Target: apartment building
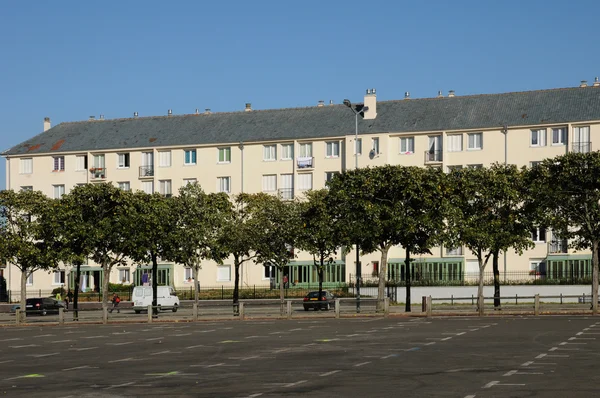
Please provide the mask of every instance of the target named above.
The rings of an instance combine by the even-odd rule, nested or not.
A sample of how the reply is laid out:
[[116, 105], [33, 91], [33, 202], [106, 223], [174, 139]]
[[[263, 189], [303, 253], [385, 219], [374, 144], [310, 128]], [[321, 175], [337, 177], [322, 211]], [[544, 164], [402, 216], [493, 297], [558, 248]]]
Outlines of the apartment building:
[[[547, 158], [573, 151], [584, 152], [593, 150], [593, 138], [600, 135], [600, 83], [597, 78], [592, 85], [583, 81], [579, 87], [495, 94], [460, 96], [452, 92], [432, 98], [414, 99], [407, 92], [403, 100], [377, 101], [376, 90], [370, 89], [359, 104], [326, 104], [322, 100], [315, 106], [301, 108], [256, 110], [249, 104], [240, 112], [213, 113], [209, 110], [176, 116], [169, 110], [166, 116], [139, 117], [137, 112], [130, 118], [108, 120], [102, 116], [84, 121], [62, 123], [52, 128], [49, 117], [45, 119], [42, 133], [2, 153], [7, 160], [7, 189], [38, 189], [51, 197], [59, 197], [77, 185], [108, 181], [125, 190], [140, 190], [170, 195], [187, 183], [198, 182], [207, 192], [248, 193], [262, 192], [279, 193], [285, 198], [300, 196], [307, 190], [323, 188], [333, 174], [349, 169], [387, 164], [443, 168], [484, 167], [496, 162], [528, 166]], [[509, 252], [500, 261], [502, 272], [537, 270], [541, 267], [553, 275], [590, 270], [590, 253], [575, 253], [549, 231], [539, 229], [531, 233], [536, 246], [521, 256]], [[477, 271], [475, 256], [461, 248], [440, 248], [432, 255], [419, 257], [411, 266], [414, 272], [438, 274], [445, 279], [462, 279], [466, 273]], [[207, 262], [199, 273], [202, 286], [231, 285], [233, 280], [232, 262], [220, 265]], [[193, 285], [191, 270], [163, 261], [159, 267], [158, 282], [182, 288]], [[69, 266], [51, 274], [39, 270], [29, 278], [28, 289], [46, 289], [73, 282]], [[292, 283], [304, 284], [317, 281], [311, 257], [298, 252], [298, 256], [286, 271]], [[346, 282], [355, 271], [355, 254], [350, 252], [335, 263], [326, 273], [326, 282]], [[268, 284], [275, 271], [250, 262], [242, 267], [241, 277], [243, 286]], [[133, 264], [113, 270], [110, 281], [141, 284], [149, 268], [149, 264]], [[395, 247], [390, 251], [388, 278], [403, 279], [406, 272], [403, 248]], [[97, 289], [103, 276], [101, 267], [91, 262], [83, 267], [85, 289]], [[361, 256], [363, 274], [378, 273], [379, 253]], [[19, 289], [20, 271], [9, 264], [4, 271], [9, 289]]]

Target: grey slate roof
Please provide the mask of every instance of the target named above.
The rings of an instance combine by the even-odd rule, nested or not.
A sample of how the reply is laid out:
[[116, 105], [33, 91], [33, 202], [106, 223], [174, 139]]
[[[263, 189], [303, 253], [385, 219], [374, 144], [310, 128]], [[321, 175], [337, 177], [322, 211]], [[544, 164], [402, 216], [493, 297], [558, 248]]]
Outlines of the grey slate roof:
[[[327, 105], [320, 107], [295, 108], [192, 115], [150, 117], [62, 123], [4, 152], [4, 156], [79, 151], [91, 151], [130, 148], [219, 144], [294, 139], [314, 139], [354, 134], [354, 113], [344, 105]], [[377, 118], [372, 120], [359, 120], [359, 133], [395, 133], [496, 128], [504, 125], [515, 126], [600, 120], [600, 87], [578, 87], [560, 89], [453, 97], [385, 101], [377, 102]]]

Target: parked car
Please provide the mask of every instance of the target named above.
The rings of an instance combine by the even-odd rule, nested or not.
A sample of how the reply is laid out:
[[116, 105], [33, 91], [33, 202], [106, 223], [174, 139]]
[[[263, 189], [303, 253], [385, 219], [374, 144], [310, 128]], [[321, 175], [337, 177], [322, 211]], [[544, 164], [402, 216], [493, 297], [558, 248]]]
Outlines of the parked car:
[[65, 307], [62, 303], [52, 298], [27, 298], [26, 301], [26, 314], [38, 314], [43, 316], [49, 313], [59, 313], [59, 309]]
[[335, 301], [336, 297], [331, 293], [329, 291], [323, 290], [319, 300], [319, 291], [311, 291], [304, 297], [303, 302], [304, 310], [307, 311], [311, 308], [315, 310], [327, 310], [335, 308]]

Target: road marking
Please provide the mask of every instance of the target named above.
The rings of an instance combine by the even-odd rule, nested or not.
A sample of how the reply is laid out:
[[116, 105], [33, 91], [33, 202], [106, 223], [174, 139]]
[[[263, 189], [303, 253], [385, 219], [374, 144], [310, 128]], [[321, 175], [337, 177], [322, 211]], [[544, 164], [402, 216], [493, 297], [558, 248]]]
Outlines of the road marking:
[[560, 358], [570, 357], [570, 355], [553, 355], [549, 354], [546, 356], [551, 357], [562, 357]]
[[210, 329], [212, 330], [198, 331], [200, 333], [207, 333], [217, 331], [214, 329]]
[[368, 361], [368, 362], [364, 362], [354, 365], [354, 367], [358, 367], [363, 366], [372, 362]]
[[100, 335], [96, 336], [85, 336], [81, 338], [88, 339], [101, 338], [105, 338], [109, 336], [103, 336]]
[[585, 345], [589, 343], [574, 343], [566, 342], [562, 342], [558, 345], [568, 345], [566, 344], [575, 345]]
[[332, 375], [336, 373], [341, 372], [341, 370], [332, 370], [334, 371], [327, 372], [319, 375], [319, 376], [324, 377]]
[[0, 361], [0, 364], [9, 363], [9, 362], [13, 362], [15, 360], [6, 360], [4, 361]]
[[28, 356], [36, 358], [40, 358], [45, 357], [52, 356], [60, 354], [59, 352], [55, 352], [57, 353], [41, 354], [36, 354], [28, 355]]
[[118, 385], [114, 385], [104, 388], [105, 389], [110, 389], [124, 387], [129, 386], [134, 384], [134, 382], [128, 382], [130, 383], [126, 383]]
[[248, 336], [244, 337], [247, 339], [254, 338], [264, 338], [269, 336], [258, 336], [254, 335], [256, 336]]
[[220, 344], [238, 343], [240, 343], [240, 341], [232, 340], [226, 340], [218, 342]]
[[123, 335], [130, 334], [133, 332], [122, 331], [124, 332], [114, 332], [111, 334], [116, 335]]
[[51, 341], [50, 343], [56, 344], [59, 343], [63, 343], [73, 341], [71, 340], [67, 340], [69, 339], [65, 340]]
[[534, 361], [530, 361], [526, 362], [520, 365], [523, 367], [526, 367], [534, 363]]
[[389, 354], [389, 355], [381, 357], [381, 359], [387, 359], [392, 357], [396, 357], [399, 355], [397, 354]]
[[539, 355], [534, 358], [536, 359], [540, 359], [548, 355], [546, 354], [539, 354]]
[[164, 339], [164, 337], [157, 337], [155, 338], [149, 338], [145, 340], [147, 341], [152, 341]]
[[596, 338], [577, 337], [570, 337], [569, 339], [570, 341], [575, 340], [596, 340]]
[[271, 352], [273, 353], [279, 353], [289, 351], [292, 349], [290, 348], [281, 348], [283, 349], [278, 349]]
[[140, 361], [143, 359], [136, 359], [132, 357], [128, 357], [130, 358], [126, 358], [117, 360], [108, 361], [108, 363], [126, 362], [129, 361]]
[[463, 397], [465, 398], [474, 398], [477, 396], [475, 395], [469, 395], [467, 396]]
[[300, 331], [304, 329], [301, 328], [296, 328], [288, 330], [291, 332], [296, 331]]
[[162, 351], [149, 354], [150, 355], [158, 355], [168, 353], [170, 353], [170, 351], [168, 350], [164, 351]]
[[293, 387], [300, 384], [307, 382], [307, 380], [302, 380], [294, 383], [290, 383], [283, 386], [283, 387], [290, 388], [288, 387]]
[[207, 365], [203, 364], [198, 364], [190, 365], [190, 367], [201, 367], [206, 368], [221, 367], [238, 367], [241, 365], [239, 364], [232, 364], [218, 363], [216, 364]]
[[511, 376], [515, 374], [524, 375], [522, 374], [534, 375], [545, 374], [541, 372], [523, 372], [516, 370], [512, 370], [502, 375], [505, 376]]
[[426, 345], [432, 345], [437, 343], [435, 342], [430, 342], [428, 343], [424, 344]]
[[30, 344], [28, 345], [12, 346], [8, 346], [11, 348], [24, 348], [33, 347], [37, 347], [39, 346], [34, 344]]
[[413, 347], [406, 350], [407, 351], [415, 351], [420, 350], [420, 347]]
[[452, 337], [445, 337], [447, 338], [442, 338], [441, 341], [446, 341], [452, 339]]
[[98, 347], [86, 347], [82, 348], [69, 348], [69, 350], [74, 351], [83, 351], [95, 349], [100, 348]]
[[28, 374], [30, 375], [26, 375], [14, 377], [6, 379], [5, 380], [5, 381], [18, 379], [25, 378], [40, 378], [45, 377], [44, 375], [40, 374]]
[[9, 341], [15, 341], [24, 340], [21, 338], [8, 338], [10, 339], [6, 339], [0, 340], [0, 342]]
[[253, 398], [258, 397], [264, 394], [262, 393], [257, 393], [250, 395], [245, 398]]
[[93, 367], [86, 365], [82, 366], [81, 366], [70, 368], [62, 369], [63, 371], [67, 371], [83, 369], [98, 369], [98, 367]]
[[188, 336], [192, 334], [193, 333], [184, 333], [180, 334], [176, 334], [173, 336], [178, 337]]
[[45, 334], [43, 335], [33, 336], [33, 338], [48, 337], [55, 336], [57, 335], [51, 334]]
[[185, 349], [191, 349], [201, 347], [205, 347], [205, 345], [195, 345], [191, 346], [185, 347]]
[[106, 343], [106, 345], [118, 346], [132, 344], [135, 342], [121, 342], [119, 343]]
[[441, 338], [440, 338], [429, 337], [425, 339], [429, 340], [442, 340], [442, 338]]
[[514, 384], [502, 383], [502, 384], [498, 381], [492, 381], [484, 386], [483, 388], [490, 388], [497, 385], [500, 386], [523, 386], [527, 384]]

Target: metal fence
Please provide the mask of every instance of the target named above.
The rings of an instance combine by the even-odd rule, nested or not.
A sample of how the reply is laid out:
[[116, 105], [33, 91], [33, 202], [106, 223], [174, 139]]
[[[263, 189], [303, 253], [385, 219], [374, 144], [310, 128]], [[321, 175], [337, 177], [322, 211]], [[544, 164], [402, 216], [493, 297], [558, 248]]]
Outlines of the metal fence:
[[[250, 285], [239, 288], [239, 299], [275, 299], [280, 297], [280, 288], [269, 285]], [[199, 300], [218, 300], [233, 299], [234, 287], [222, 285], [220, 286], [206, 286], [200, 285]], [[284, 298], [303, 298], [308, 292], [318, 290], [318, 284], [309, 284], [297, 287], [291, 286], [284, 290]], [[324, 286], [322, 290], [328, 290], [338, 297], [352, 297], [353, 293], [350, 293], [346, 284], [339, 284], [336, 286]], [[176, 289], [177, 295], [181, 300], [194, 299], [195, 295], [194, 286], [187, 289]]]

